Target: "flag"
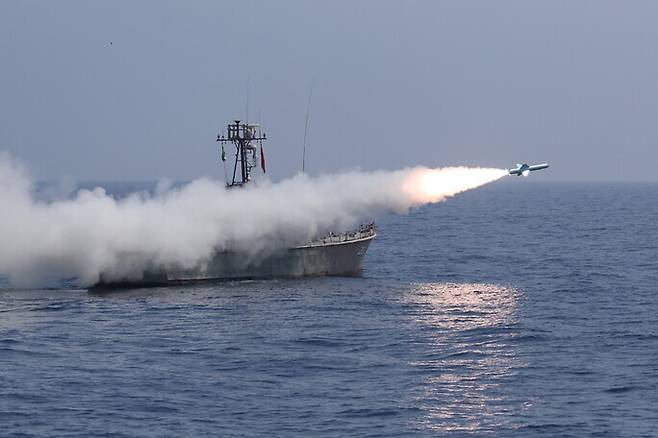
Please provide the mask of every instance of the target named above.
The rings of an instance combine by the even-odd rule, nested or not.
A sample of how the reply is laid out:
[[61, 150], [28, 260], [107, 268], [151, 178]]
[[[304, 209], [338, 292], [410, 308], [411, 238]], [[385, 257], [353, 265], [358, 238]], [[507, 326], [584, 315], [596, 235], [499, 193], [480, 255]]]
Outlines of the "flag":
[[224, 148], [224, 145], [222, 145], [221, 150], [221, 159], [222, 161], [226, 161], [226, 156]]
[[261, 167], [264, 173], [266, 172], [265, 156], [262, 144], [260, 146], [261, 163]]

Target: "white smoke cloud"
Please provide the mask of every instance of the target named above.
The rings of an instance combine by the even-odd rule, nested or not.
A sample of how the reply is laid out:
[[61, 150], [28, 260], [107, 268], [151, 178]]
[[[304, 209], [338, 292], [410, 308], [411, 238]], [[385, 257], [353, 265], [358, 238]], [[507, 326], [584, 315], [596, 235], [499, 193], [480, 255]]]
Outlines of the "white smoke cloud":
[[32, 181], [26, 171], [8, 156], [0, 153], [0, 274], [8, 277], [13, 284], [25, 286], [50, 283], [72, 278], [82, 286], [95, 284], [102, 273], [115, 279], [135, 278], [148, 266], [194, 268], [209, 260], [215, 251], [230, 250], [253, 252], [294, 244], [315, 237], [324, 232], [346, 230], [385, 211], [405, 212], [413, 207], [432, 202], [439, 202], [450, 196], [495, 180], [507, 174], [505, 170], [457, 167], [438, 169], [419, 167], [389, 172], [351, 172], [313, 177], [301, 174], [279, 183], [264, 182], [237, 190], [226, 190], [222, 183], [202, 178], [178, 189], [160, 185], [154, 196], [139, 192], [117, 200], [100, 188], [79, 191], [70, 199], [47, 202], [35, 199]]

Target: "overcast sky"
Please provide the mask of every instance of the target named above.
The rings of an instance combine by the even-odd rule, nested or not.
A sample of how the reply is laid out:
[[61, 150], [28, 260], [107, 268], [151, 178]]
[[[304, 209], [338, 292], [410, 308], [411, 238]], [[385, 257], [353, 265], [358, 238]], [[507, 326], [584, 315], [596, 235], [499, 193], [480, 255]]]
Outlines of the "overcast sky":
[[39, 179], [117, 180], [192, 179], [202, 175], [223, 178], [214, 137], [229, 120], [245, 117], [248, 88], [250, 120], [259, 116], [269, 138], [266, 151], [271, 177], [279, 179], [299, 171], [308, 91], [313, 88], [306, 169], [312, 173], [349, 169], [391, 169], [420, 164], [431, 166], [458, 165], [508, 167], [518, 162], [551, 162], [552, 168], [535, 177], [539, 180], [658, 180], [658, 1], [588, 1], [259, 1], [4, 1], [0, 2], [0, 150], [8, 150], [25, 162]]

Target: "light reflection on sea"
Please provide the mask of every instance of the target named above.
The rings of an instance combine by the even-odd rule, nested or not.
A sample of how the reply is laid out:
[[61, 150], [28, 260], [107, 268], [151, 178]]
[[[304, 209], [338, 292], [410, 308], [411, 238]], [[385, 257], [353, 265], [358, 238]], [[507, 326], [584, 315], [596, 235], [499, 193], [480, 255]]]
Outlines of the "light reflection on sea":
[[[415, 285], [405, 299], [417, 309], [413, 317], [425, 337], [423, 344], [425, 352], [410, 364], [424, 376], [414, 395], [415, 401], [424, 413], [419, 425], [421, 429], [429, 429], [436, 432], [457, 430], [468, 431], [492, 431], [502, 426], [514, 427], [511, 423], [511, 408], [515, 403], [507, 397], [504, 386], [523, 365], [511, 341], [515, 334], [517, 304], [522, 295], [519, 291], [510, 287], [488, 284], [423, 283]], [[519, 408], [529, 407], [527, 403]]]

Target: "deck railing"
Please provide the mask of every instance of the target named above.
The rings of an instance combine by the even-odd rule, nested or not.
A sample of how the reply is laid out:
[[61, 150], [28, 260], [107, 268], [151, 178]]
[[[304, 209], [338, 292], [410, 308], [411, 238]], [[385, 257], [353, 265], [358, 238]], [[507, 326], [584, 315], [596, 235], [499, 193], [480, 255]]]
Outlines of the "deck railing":
[[336, 234], [331, 232], [319, 238], [304, 243], [299, 247], [317, 246], [321, 246], [329, 244], [336, 244], [346, 242], [354, 241], [367, 238], [374, 236], [376, 232], [376, 228], [373, 222], [360, 225], [358, 229], [353, 231]]

